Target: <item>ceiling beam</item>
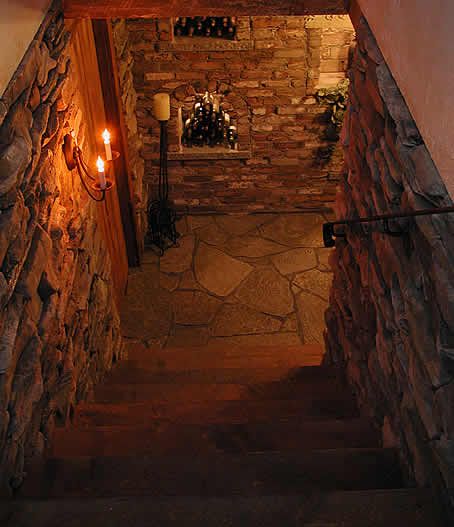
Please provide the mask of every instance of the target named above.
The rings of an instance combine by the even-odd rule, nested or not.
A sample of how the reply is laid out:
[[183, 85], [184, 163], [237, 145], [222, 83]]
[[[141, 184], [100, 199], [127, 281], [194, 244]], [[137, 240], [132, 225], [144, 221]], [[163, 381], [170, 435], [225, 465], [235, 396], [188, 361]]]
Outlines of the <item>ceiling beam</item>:
[[190, 0], [186, 1], [180, 0], [63, 0], [65, 18], [152, 18], [182, 16], [239, 16], [284, 15], [346, 14], [345, 0]]

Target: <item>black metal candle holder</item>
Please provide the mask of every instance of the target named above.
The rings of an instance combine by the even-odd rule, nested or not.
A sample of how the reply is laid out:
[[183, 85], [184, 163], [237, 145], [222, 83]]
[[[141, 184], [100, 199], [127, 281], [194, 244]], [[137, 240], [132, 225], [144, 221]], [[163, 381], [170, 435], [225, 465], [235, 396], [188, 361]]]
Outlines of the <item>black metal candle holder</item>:
[[148, 227], [147, 240], [148, 244], [157, 247], [161, 257], [166, 249], [177, 244], [177, 241], [180, 236], [176, 229], [177, 214], [169, 200], [169, 187], [167, 163], [168, 136], [167, 121], [160, 121], [160, 160], [158, 190], [158, 199], [150, 202], [148, 208]]
[[[97, 178], [91, 174], [88, 166], [84, 160], [83, 153], [80, 147], [76, 144], [72, 134], [66, 134], [64, 137], [64, 142], [62, 146], [63, 153], [68, 170], [72, 172], [75, 168], [76, 169], [83, 187], [91, 199], [97, 202], [105, 201], [107, 192], [111, 190], [115, 184], [113, 179], [108, 178], [106, 173], [106, 180], [105, 185], [103, 188]], [[112, 150], [112, 158], [111, 162], [115, 161], [121, 155], [117, 152]]]

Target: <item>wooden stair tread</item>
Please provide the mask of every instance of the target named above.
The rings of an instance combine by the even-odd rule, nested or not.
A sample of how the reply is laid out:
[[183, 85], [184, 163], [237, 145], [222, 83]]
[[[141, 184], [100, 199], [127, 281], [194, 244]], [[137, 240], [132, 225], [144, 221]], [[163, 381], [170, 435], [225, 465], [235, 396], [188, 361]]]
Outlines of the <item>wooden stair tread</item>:
[[165, 401], [176, 404], [187, 401], [242, 400], [262, 400], [292, 398], [311, 398], [326, 399], [353, 398], [352, 390], [339, 379], [315, 379], [305, 382], [292, 378], [281, 380], [273, 380], [269, 382], [245, 382], [227, 382], [223, 383], [207, 382], [172, 383], [162, 382], [128, 382], [129, 379], [120, 379], [116, 382], [107, 381], [95, 390], [95, 402], [134, 402], [151, 400], [158, 401]]
[[289, 356], [293, 356], [297, 355], [301, 357], [308, 356], [313, 356], [318, 354], [323, 355], [324, 349], [322, 345], [318, 344], [307, 344], [280, 346], [276, 346], [275, 344], [267, 345], [266, 340], [262, 346], [255, 345], [246, 347], [241, 345], [223, 344], [219, 342], [208, 344], [204, 346], [174, 346], [163, 348], [159, 348], [147, 347], [140, 343], [132, 343], [128, 345], [127, 354], [127, 358], [132, 359], [145, 360], [153, 356], [161, 355], [172, 356], [170, 355], [190, 357], [196, 355], [201, 356], [205, 355], [210, 356], [214, 355], [226, 357], [252, 357]]
[[142, 345], [129, 350], [127, 360], [120, 364], [137, 363], [145, 367], [178, 371], [189, 369], [214, 369], [223, 367], [252, 369], [257, 368], [285, 366], [319, 366], [323, 355], [323, 348], [319, 345], [305, 345], [289, 347], [256, 347], [242, 348], [218, 345], [199, 348], [191, 348], [144, 349]]
[[230, 367], [205, 369], [192, 369], [188, 368], [176, 370], [157, 369], [154, 365], [141, 364], [137, 361], [130, 362], [126, 362], [113, 369], [106, 379], [106, 383], [134, 383], [141, 384], [145, 383], [174, 384], [226, 384], [252, 384], [289, 381], [298, 382], [325, 382], [336, 377], [339, 373], [337, 369], [314, 366], [290, 366], [251, 368]]
[[[16, 501], [9, 505], [8, 516], [13, 527], [72, 527], [84, 525], [84, 527], [137, 527], [218, 527], [224, 525], [239, 527], [250, 527], [256, 525], [263, 527], [294, 527], [309, 526], [316, 527], [444, 527], [443, 517], [430, 492], [424, 489], [399, 489], [395, 490], [370, 490], [309, 493], [305, 495], [213, 498], [201, 497], [149, 497], [83, 498]], [[4, 517], [0, 516], [1, 523], [6, 524], [6, 512]]]
[[340, 418], [350, 418], [359, 416], [355, 401], [350, 398], [328, 398], [321, 396], [303, 399], [261, 400], [232, 400], [222, 401], [182, 402], [178, 404], [155, 401], [128, 403], [82, 403], [76, 409], [73, 422], [77, 426], [103, 426], [126, 425], [135, 426], [148, 424], [157, 419], [167, 420], [174, 423], [191, 424], [238, 423], [265, 421], [272, 422], [283, 418], [294, 417], [317, 419]]
[[224, 453], [193, 455], [114, 457], [50, 458], [43, 469], [27, 480], [21, 492], [21, 496], [103, 496], [147, 494], [152, 495], [183, 495], [206, 496], [292, 494], [310, 490], [351, 490], [379, 488], [398, 488], [402, 484], [396, 450], [373, 448], [369, 449], [347, 449], [315, 450], [308, 452], [272, 452], [234, 455]]
[[118, 364], [95, 391], [95, 402], [82, 403], [76, 408], [71, 426], [54, 430], [53, 445], [44, 464], [31, 471], [6, 517], [10, 527], [99, 527], [185, 526], [212, 527], [222, 525], [274, 527], [280, 526], [335, 527], [442, 527], [442, 517], [428, 491], [401, 488], [402, 480], [397, 450], [381, 448], [378, 433], [367, 419], [359, 417], [355, 399], [338, 368], [318, 365], [322, 348], [307, 346], [278, 349], [266, 346], [258, 348], [220, 347], [196, 350], [192, 349], [148, 350], [138, 346], [129, 352], [129, 359]]
[[230, 453], [299, 450], [351, 447], [379, 447], [379, 436], [369, 420], [363, 419], [317, 421], [302, 421], [298, 418], [271, 422], [205, 425], [180, 425], [156, 420], [151, 426], [133, 427], [122, 426], [81, 428], [69, 427], [55, 430], [50, 455], [56, 457], [140, 455], [146, 454], [165, 455], [180, 453], [187, 454], [222, 451]]

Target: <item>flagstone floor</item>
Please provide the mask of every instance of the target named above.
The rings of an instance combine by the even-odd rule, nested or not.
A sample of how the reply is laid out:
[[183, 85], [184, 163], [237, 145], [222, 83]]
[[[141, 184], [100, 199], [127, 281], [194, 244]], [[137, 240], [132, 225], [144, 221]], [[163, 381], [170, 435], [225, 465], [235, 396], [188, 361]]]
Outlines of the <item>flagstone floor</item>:
[[330, 250], [322, 247], [322, 224], [329, 219], [320, 214], [302, 213], [298, 214], [279, 214], [216, 216], [185, 216], [178, 222], [178, 230], [181, 234], [178, 247], [169, 249], [162, 258], [150, 249], [146, 251], [142, 266], [130, 274], [127, 297], [122, 308], [123, 333], [126, 339], [163, 347], [200, 346], [216, 343], [242, 345], [297, 345], [301, 343], [323, 343], [324, 319], [332, 276], [328, 262]]

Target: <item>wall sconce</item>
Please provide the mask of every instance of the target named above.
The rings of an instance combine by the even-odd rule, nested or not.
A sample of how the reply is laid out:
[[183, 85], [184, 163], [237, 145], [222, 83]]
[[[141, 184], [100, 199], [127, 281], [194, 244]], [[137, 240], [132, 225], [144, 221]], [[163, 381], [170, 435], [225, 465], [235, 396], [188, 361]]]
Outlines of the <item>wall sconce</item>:
[[70, 171], [77, 169], [80, 180], [87, 193], [93, 201], [101, 202], [105, 200], [106, 192], [110, 191], [114, 185], [114, 181], [106, 175], [105, 163], [111, 163], [117, 159], [120, 155], [117, 151], [112, 151], [110, 143], [110, 135], [107, 129], [102, 134], [104, 142], [106, 154], [106, 162], [99, 155], [96, 163], [97, 167], [97, 177], [93, 176], [84, 160], [82, 151], [75, 141], [73, 134], [67, 134], [65, 135], [62, 149], [67, 167]]

